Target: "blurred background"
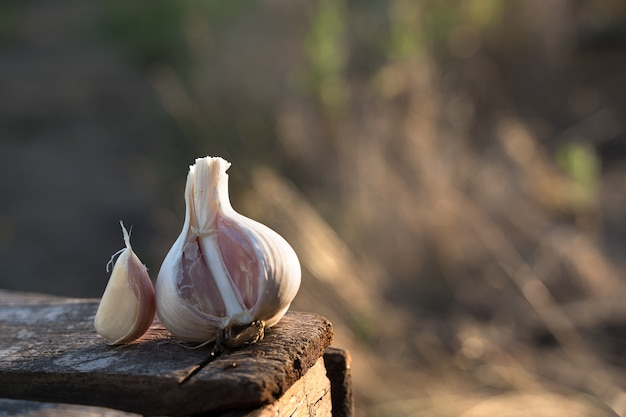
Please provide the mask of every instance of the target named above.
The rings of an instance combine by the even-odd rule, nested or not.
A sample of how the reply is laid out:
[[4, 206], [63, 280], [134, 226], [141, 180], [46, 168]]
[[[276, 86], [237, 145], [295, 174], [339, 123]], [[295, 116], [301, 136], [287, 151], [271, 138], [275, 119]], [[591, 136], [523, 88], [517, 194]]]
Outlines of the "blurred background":
[[100, 297], [107, 281], [106, 262], [123, 244], [119, 221], [133, 226], [132, 245], [155, 279], [162, 260], [180, 231], [184, 216], [183, 190], [188, 167], [196, 157], [219, 155], [233, 163], [228, 173], [234, 209], [277, 230], [295, 247], [303, 267], [303, 283], [292, 309], [318, 312], [334, 322], [336, 345], [350, 350], [358, 416], [626, 416], [626, 288], [624, 283], [626, 234], [626, 4], [621, 0], [389, 0], [149, 1], [24, 0], [0, 5], [0, 288], [81, 297]]

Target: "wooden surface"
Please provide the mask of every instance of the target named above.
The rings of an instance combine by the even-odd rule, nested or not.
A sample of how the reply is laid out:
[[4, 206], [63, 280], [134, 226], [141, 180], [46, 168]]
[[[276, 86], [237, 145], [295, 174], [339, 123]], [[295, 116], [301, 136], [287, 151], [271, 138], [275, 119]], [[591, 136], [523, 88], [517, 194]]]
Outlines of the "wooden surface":
[[327, 348], [323, 358], [327, 375], [331, 382], [332, 413], [334, 417], [346, 417], [354, 415], [354, 396], [352, 388], [351, 369], [351, 358], [347, 351], [332, 346]]
[[140, 414], [107, 408], [92, 406], [41, 402], [21, 400], [3, 399], [0, 398], [0, 417], [140, 417]]
[[223, 410], [252, 409], [276, 401], [321, 358], [332, 339], [332, 326], [327, 320], [315, 314], [289, 312], [279, 324], [267, 331], [265, 339], [257, 344], [223, 353], [183, 383], [186, 376], [207, 358], [211, 346], [195, 349], [185, 348], [156, 321], [145, 336], [134, 343], [118, 347], [110, 347], [96, 334], [92, 324], [99, 300], [80, 300], [0, 291], [0, 398], [7, 398], [102, 406], [149, 415], [182, 415]]
[[336, 416], [332, 412], [331, 391], [330, 382], [326, 375], [324, 363], [324, 359], [320, 358], [313, 367], [311, 367], [307, 373], [290, 387], [283, 396], [275, 402], [253, 410], [227, 412], [219, 417], [311, 417]]
[[[326, 375], [326, 370], [324, 365], [325, 359], [321, 358], [276, 401], [270, 404], [249, 410], [238, 410], [219, 412], [219, 417], [318, 417], [335, 415], [332, 410], [330, 382]], [[99, 407], [91, 406], [36, 402], [31, 401], [0, 399], [0, 417], [54, 417], [58, 416], [71, 417], [136, 417], [140, 414]]]

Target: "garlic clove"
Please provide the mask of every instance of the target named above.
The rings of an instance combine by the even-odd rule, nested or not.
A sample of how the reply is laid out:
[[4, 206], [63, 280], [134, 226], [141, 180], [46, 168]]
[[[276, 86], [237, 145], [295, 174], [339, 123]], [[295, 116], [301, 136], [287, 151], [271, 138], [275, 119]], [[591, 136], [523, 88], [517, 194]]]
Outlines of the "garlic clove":
[[151, 325], [155, 314], [154, 289], [146, 268], [131, 248], [129, 233], [120, 221], [124, 237], [126, 248], [122, 250], [115, 264], [95, 316], [94, 325], [98, 334], [111, 344], [118, 344], [127, 343], [136, 339], [143, 335]]
[[190, 168], [185, 191], [186, 215], [182, 231], [163, 262], [156, 284], [156, 304], [159, 317], [168, 330], [181, 339], [199, 342], [215, 341], [229, 347], [255, 342], [263, 337], [264, 329], [275, 325], [288, 309], [299, 288], [301, 272], [299, 261], [293, 249], [282, 237], [269, 228], [236, 212], [230, 204], [228, 193], [228, 176], [225, 172], [231, 164], [219, 157], [199, 158]]

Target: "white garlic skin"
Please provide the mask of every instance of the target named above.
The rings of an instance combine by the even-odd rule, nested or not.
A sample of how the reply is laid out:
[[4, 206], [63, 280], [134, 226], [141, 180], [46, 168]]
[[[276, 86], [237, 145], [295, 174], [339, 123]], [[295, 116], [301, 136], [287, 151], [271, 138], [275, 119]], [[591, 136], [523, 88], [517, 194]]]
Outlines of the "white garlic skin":
[[249, 326], [254, 322], [264, 321], [265, 328], [275, 325], [287, 311], [299, 288], [301, 276], [300, 264], [296, 253], [282, 237], [268, 227], [235, 212], [230, 203], [228, 193], [228, 176], [225, 172], [231, 164], [219, 157], [199, 158], [190, 168], [185, 190], [186, 212], [183, 230], [165, 258], [158, 275], [156, 287], [156, 307], [160, 320], [171, 333], [184, 340], [198, 342], [210, 342], [219, 338], [224, 329]]
[[132, 249], [129, 234], [121, 222], [126, 247], [118, 257], [100, 302], [94, 321], [96, 332], [110, 344], [118, 344], [127, 343], [136, 339], [143, 335], [151, 325], [155, 314], [155, 291], [146, 269]]

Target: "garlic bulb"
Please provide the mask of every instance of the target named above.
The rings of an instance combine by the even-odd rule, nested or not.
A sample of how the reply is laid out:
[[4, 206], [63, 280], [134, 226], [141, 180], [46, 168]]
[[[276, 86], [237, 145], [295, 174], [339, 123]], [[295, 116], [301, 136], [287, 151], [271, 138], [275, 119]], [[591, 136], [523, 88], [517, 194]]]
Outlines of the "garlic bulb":
[[97, 333], [111, 344], [117, 344], [126, 343], [136, 339], [144, 334], [151, 324], [155, 314], [154, 289], [146, 269], [132, 249], [130, 242], [130, 236], [122, 222], [120, 222], [122, 229], [126, 248], [122, 250], [115, 264], [96, 313], [94, 323]]
[[229, 347], [255, 342], [263, 337], [264, 329], [275, 325], [287, 311], [299, 288], [301, 272], [298, 258], [291, 246], [273, 230], [234, 211], [229, 200], [227, 170], [231, 164], [220, 157], [199, 158], [190, 168], [185, 189], [186, 215], [182, 231], [164, 260], [157, 279], [156, 290], [157, 313], [165, 327], [176, 336], [187, 341], [204, 342], [214, 341]]

